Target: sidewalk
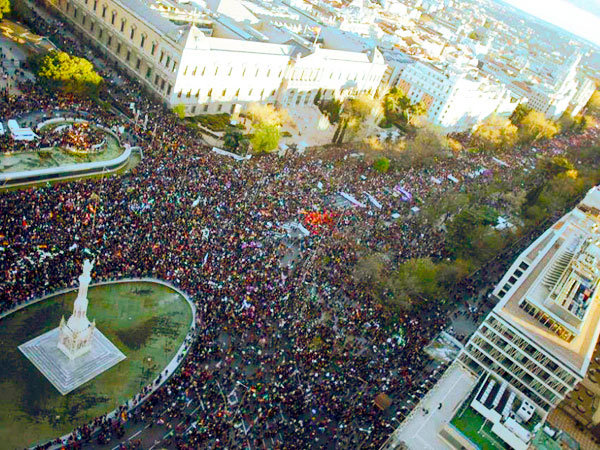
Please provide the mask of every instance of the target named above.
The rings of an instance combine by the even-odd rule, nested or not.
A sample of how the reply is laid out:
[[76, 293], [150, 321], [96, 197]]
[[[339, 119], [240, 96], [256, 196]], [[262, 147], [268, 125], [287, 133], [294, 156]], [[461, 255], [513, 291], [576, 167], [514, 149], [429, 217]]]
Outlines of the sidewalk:
[[390, 437], [387, 448], [394, 448], [404, 441], [410, 450], [444, 450], [449, 448], [447, 444], [438, 437], [439, 433], [451, 419], [467, 395], [476, 383], [476, 378], [456, 362], [446, 372], [439, 381], [413, 410], [407, 418]]

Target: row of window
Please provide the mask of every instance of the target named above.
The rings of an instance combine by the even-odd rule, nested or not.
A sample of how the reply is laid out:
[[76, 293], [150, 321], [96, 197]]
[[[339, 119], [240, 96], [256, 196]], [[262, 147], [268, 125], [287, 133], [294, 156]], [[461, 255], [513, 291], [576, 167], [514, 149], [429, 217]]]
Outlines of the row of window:
[[[165, 60], [165, 51], [162, 49], [159, 63], [163, 64], [163, 60], [166, 61], [163, 65], [173, 72], [175, 72], [177, 65], [175, 59], [167, 55], [167, 59]], [[137, 36], [137, 26], [134, 24], [129, 27], [128, 31], [129, 39], [134, 43]], [[139, 39], [139, 48], [143, 51], [147, 50], [145, 48], [148, 37], [147, 34], [142, 32]], [[127, 18], [120, 18], [119, 30], [124, 36], [126, 33]], [[116, 10], [111, 10], [110, 24], [114, 27], [116, 26], [117, 18], [118, 14]], [[98, 0], [84, 0], [85, 4], [89, 7], [91, 2], [93, 1], [92, 9], [94, 12], [98, 12]], [[100, 15], [102, 19], [106, 20], [108, 7], [105, 3], [102, 6]], [[153, 41], [150, 50], [150, 55], [155, 56], [158, 45], [157, 41]], [[67, 13], [69, 10], [69, 4], [67, 4]], [[76, 19], [76, 12], [74, 16]], [[171, 59], [173, 60], [171, 65]]]

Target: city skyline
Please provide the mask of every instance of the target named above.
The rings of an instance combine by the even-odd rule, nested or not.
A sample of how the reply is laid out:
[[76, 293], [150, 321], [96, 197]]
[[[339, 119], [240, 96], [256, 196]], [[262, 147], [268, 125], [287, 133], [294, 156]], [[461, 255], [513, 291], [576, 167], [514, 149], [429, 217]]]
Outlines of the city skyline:
[[600, 47], [600, 36], [597, 31], [600, 26], [600, 17], [592, 12], [599, 9], [597, 2], [582, 0], [575, 2], [564, 0], [531, 0], [524, 3], [518, 0], [503, 0], [503, 2], [512, 6], [524, 12], [556, 26], [577, 36], [581, 37]]

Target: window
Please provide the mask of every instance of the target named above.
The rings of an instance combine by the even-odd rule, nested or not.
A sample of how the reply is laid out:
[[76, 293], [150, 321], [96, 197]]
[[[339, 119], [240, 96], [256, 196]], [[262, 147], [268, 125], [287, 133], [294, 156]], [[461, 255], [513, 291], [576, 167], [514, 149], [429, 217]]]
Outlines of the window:
[[218, 66], [215, 70], [215, 77], [217, 75], [218, 71]]
[[271, 93], [272, 98], [274, 96], [275, 96], [276, 91], [274, 89]]
[[172, 90], [172, 87], [169, 83], [167, 90], [167, 95], [171, 95], [170, 94]]
[[261, 70], [257, 68], [255, 75], [255, 77], [258, 77], [259, 73], [259, 70]]
[[82, 20], [82, 25], [85, 26], [86, 22], [86, 17], [87, 16], [83, 15]]
[[95, 12], [97, 9], [98, 0], [94, 0], [94, 4], [93, 9]]
[[204, 76], [205, 75], [205, 71], [206, 67], [203, 67], [201, 75]]
[[115, 23], [116, 17], [116, 13], [117, 12], [113, 11], [111, 17], [111, 24], [114, 25]]
[[161, 90], [164, 90], [166, 82], [165, 80], [161, 80]]
[[182, 91], [179, 91], [179, 93], [177, 95], [178, 98], [181, 98], [182, 94]]
[[186, 95], [186, 98], [190, 98], [191, 96], [191, 88]]
[[205, 112], [207, 112], [209, 107], [209, 105], [207, 104], [205, 104], [203, 110]]
[[120, 31], [123, 32], [125, 27], [126, 21], [127, 20], [123, 19], [121, 21]]
[[107, 7], [108, 6], [104, 5], [103, 4], [101, 17], [104, 19], [106, 16]]
[[131, 27], [130, 35], [130, 39], [133, 40], [135, 36], [135, 27]]
[[77, 8], [74, 8], [74, 10], [73, 17], [76, 18], [77, 18]]
[[198, 91], [196, 93], [195, 97], [198, 98], [199, 98], [200, 94], [200, 89], [198, 89]]
[[126, 54], [126, 61], [130, 61], [131, 54], [132, 53], [128, 50]]
[[101, 40], [103, 36], [103, 29], [100, 29], [99, 31], [98, 38]]
[[228, 74], [228, 76], [231, 76], [232, 74], [232, 70], [234, 69], [230, 68]]
[[117, 46], [116, 53], [119, 54], [120, 54], [121, 50], [121, 43], [118, 43]]
[[227, 89], [224, 89], [222, 92], [222, 97], [225, 97], [226, 95]]
[[151, 55], [154, 55], [156, 50], [157, 44], [158, 43], [154, 42], [152, 44], [151, 51]]
[[164, 51], [161, 50], [160, 58], [159, 59], [159, 63], [162, 63], [163, 60], [165, 55], [164, 56]]
[[151, 75], [151, 71], [152, 72], [151, 68], [147, 68], [146, 74], [146, 78], [149, 79]]
[[94, 31], [94, 27], [95, 25], [93, 21], [90, 23], [90, 31], [92, 32]]
[[173, 65], [172, 72], [175, 72], [177, 67], [177, 61], [173, 61]]
[[196, 110], [196, 106], [193, 106], [191, 109], [191, 113], [194, 114], [195, 114]]
[[222, 108], [222, 106], [223, 105], [219, 104], [217, 110], [219, 112], [221, 112]]
[[170, 56], [167, 56], [166, 62], [165, 66], [168, 67], [170, 64], [171, 59]]
[[269, 77], [271, 73], [271, 72], [270, 68], [267, 72], [267, 75], [265, 76]]
[[239, 97], [240, 89], [237, 89], [235, 96], [235, 97]]
[[138, 58], [136, 64], [136, 69], [139, 70], [141, 65], [141, 60], [142, 59]]
[[110, 47], [112, 43], [112, 36], [109, 35], [107, 42], [107, 46]]
[[144, 48], [145, 41], [146, 39], [146, 35], [144, 34], [142, 34], [140, 44], [140, 48]]
[[264, 88], [261, 92], [260, 97], [261, 101], [263, 99], [264, 95]]
[[185, 68], [183, 74], [185, 77], [187, 74], [188, 66], [185, 66]]
[[207, 96], [210, 97], [212, 96], [212, 88], [211, 88], [208, 93]]
[[157, 85], [158, 85], [159, 77], [160, 76], [156, 75], [155, 76], [154, 84]]
[[248, 96], [250, 97], [252, 94], [253, 89], [249, 89]]

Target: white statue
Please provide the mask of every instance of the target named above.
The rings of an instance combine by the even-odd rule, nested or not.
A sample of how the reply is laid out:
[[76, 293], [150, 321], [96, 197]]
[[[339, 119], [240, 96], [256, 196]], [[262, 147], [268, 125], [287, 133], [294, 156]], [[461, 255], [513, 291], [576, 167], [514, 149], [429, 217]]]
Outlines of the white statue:
[[95, 321], [90, 323], [87, 317], [87, 310], [88, 304], [87, 293], [89, 284], [91, 280], [91, 271], [94, 263], [86, 259], [83, 265], [83, 272], [79, 279], [80, 284], [78, 294], [74, 304], [73, 314], [67, 321], [62, 317], [59, 327], [59, 331], [58, 348], [71, 360], [72, 360], [90, 351], [92, 341], [92, 337], [96, 326]]

